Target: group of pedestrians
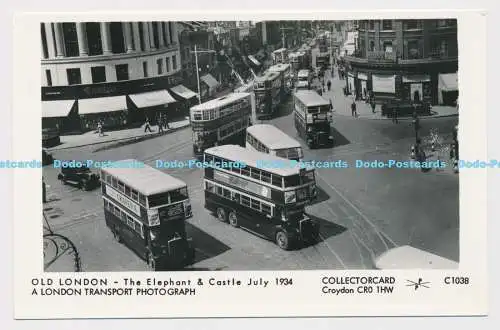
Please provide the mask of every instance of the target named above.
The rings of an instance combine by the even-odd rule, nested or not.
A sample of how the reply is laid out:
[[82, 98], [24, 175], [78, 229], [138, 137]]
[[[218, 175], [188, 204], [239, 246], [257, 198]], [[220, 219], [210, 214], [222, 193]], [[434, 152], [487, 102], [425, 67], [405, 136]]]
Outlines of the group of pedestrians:
[[[158, 127], [158, 133], [163, 133], [165, 130], [170, 128], [166, 114], [158, 114], [156, 117], [156, 123]], [[150, 121], [148, 117], [147, 116], [145, 120], [144, 133], [148, 132], [152, 132]]]

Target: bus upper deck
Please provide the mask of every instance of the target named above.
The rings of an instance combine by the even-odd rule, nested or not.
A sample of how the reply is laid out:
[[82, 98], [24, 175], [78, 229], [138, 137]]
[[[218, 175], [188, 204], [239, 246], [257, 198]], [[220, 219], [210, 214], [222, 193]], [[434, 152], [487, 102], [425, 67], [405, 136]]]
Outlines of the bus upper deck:
[[304, 157], [300, 143], [273, 125], [265, 124], [252, 125], [247, 131], [246, 147], [258, 151], [265, 152], [269, 154], [284, 158], [299, 161]]

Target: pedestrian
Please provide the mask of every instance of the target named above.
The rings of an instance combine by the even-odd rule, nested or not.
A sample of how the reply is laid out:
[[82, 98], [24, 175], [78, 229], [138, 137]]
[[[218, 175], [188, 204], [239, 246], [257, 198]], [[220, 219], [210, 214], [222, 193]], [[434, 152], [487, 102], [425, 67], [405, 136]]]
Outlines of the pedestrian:
[[376, 113], [375, 112], [376, 105], [374, 100], [372, 98], [371, 103], [372, 113]]
[[329, 92], [331, 89], [331, 84], [332, 86], [331, 80], [328, 80], [327, 84], [328, 90]]
[[330, 111], [333, 111], [333, 106], [331, 98], [329, 101]]
[[397, 124], [398, 122], [398, 111], [397, 107], [394, 107], [392, 114], [392, 122]]
[[162, 120], [163, 120], [163, 116], [160, 114], [157, 119], [158, 133], [159, 134], [164, 132]]
[[103, 132], [102, 122], [103, 121], [99, 120], [97, 125], [97, 129], [99, 134], [99, 138], [100, 137], [104, 135]]
[[170, 129], [168, 119], [167, 114], [164, 114], [163, 120], [164, 128], [166, 129]]
[[42, 199], [43, 203], [46, 203], [47, 202], [46, 193], [46, 184], [44, 180], [44, 178], [42, 175]]
[[351, 105], [351, 109], [352, 115], [353, 117], [357, 117], [357, 110], [355, 100], [353, 100]]
[[144, 132], [148, 131], [151, 132], [153, 131], [151, 129], [150, 126], [149, 118], [146, 117], [145, 124]]

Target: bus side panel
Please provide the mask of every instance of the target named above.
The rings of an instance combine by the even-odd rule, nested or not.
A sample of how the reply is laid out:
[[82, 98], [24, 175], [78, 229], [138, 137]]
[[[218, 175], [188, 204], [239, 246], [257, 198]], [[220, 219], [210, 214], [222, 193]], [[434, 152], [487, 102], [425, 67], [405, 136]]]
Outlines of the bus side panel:
[[105, 210], [105, 218], [107, 226], [111, 228], [115, 228], [120, 235], [122, 239], [124, 244], [132, 250], [140, 257], [145, 260], [146, 250], [146, 245], [143, 238], [138, 236], [139, 235], [135, 232], [120, 219], [115, 215], [109, 211]]

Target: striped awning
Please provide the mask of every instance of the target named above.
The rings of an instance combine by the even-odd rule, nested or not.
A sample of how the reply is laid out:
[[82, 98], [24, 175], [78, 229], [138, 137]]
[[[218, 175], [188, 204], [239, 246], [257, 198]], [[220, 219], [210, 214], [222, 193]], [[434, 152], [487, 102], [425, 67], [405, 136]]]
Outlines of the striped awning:
[[154, 91], [135, 94], [130, 94], [129, 96], [133, 103], [139, 108], [143, 108], [163, 105], [176, 102], [176, 100], [169, 94], [167, 90], [157, 90], [159, 91]]
[[48, 118], [67, 117], [73, 107], [75, 103], [75, 100], [58, 100], [54, 101], [42, 101], [42, 118]]
[[78, 100], [78, 113], [81, 115], [103, 113], [110, 112], [123, 111], [127, 110], [126, 96], [113, 96], [109, 97], [104, 97], [96, 98], [82, 99]]

